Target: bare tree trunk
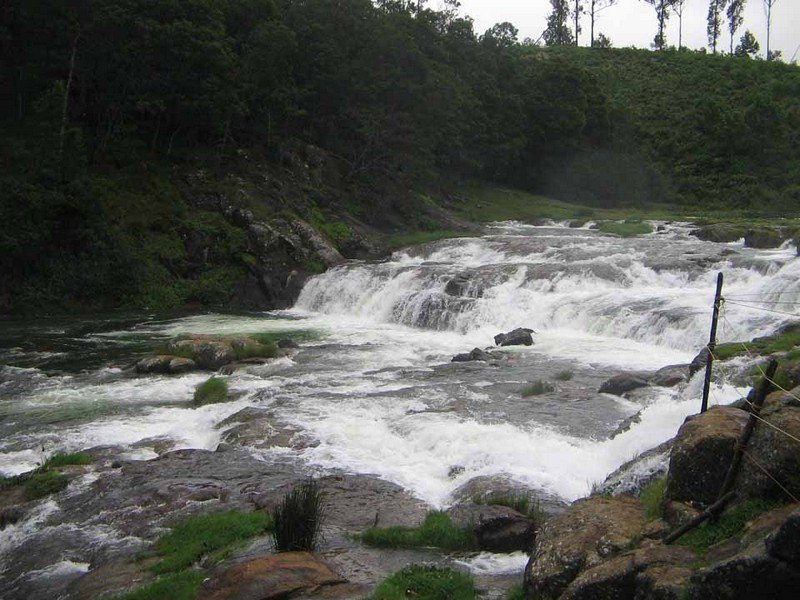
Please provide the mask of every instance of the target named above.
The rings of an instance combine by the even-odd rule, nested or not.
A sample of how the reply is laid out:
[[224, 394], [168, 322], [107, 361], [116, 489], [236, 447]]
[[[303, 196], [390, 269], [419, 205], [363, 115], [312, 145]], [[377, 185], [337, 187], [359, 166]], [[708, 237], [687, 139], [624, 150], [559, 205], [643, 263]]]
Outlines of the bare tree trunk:
[[579, 26], [580, 4], [580, 0], [575, 0], [575, 9], [574, 13], [575, 29], [575, 46], [578, 47], [579, 37], [579, 30], [580, 32]]
[[74, 37], [71, 51], [69, 71], [64, 93], [62, 108], [61, 123], [59, 138], [59, 147], [58, 151], [59, 163], [63, 169], [63, 156], [66, 132], [68, 121], [68, 110], [70, 93], [74, 72], [76, 55], [78, 43], [81, 34], [80, 27]]
[[771, 60], [770, 51], [770, 44], [771, 22], [771, 9], [773, 4], [775, 0], [765, 0], [767, 5], [767, 31], [766, 54], [767, 61]]

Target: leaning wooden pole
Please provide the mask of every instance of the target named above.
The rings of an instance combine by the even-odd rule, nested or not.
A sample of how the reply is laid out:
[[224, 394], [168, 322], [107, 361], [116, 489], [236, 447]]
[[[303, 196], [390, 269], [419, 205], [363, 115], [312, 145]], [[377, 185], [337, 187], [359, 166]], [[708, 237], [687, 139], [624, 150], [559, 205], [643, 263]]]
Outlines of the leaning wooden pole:
[[710, 506], [702, 513], [694, 518], [672, 533], [666, 536], [663, 540], [663, 544], [670, 544], [689, 531], [695, 528], [707, 520], [713, 517], [724, 509], [726, 505], [736, 497], [736, 492], [730, 492], [723, 496]]
[[712, 322], [709, 341], [707, 346], [708, 352], [705, 375], [701, 408], [701, 413], [707, 411], [714, 356], [714, 352], [716, 345], [716, 334], [719, 315], [722, 300], [723, 274], [721, 271], [717, 277], [717, 284], [713, 309]]

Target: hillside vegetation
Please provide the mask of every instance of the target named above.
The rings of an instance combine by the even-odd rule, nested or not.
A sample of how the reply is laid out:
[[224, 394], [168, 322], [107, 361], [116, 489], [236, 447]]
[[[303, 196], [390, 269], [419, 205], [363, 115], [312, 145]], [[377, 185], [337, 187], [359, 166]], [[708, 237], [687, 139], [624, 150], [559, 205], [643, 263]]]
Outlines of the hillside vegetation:
[[[364, 240], [376, 231], [409, 233], [458, 228], [440, 206], [471, 214], [473, 181], [535, 193], [586, 206], [637, 210], [655, 204], [775, 216], [800, 208], [800, 71], [796, 66], [687, 52], [535, 47], [518, 44], [513, 26], [502, 23], [479, 35], [469, 21], [450, 11], [417, 10], [415, 2], [354, 0], [8, 0], [0, 9], [0, 104], [0, 312], [136, 307], [158, 310], [186, 305], [231, 306], [234, 290], [250, 277], [270, 286], [252, 235], [231, 207], [249, 210], [261, 222], [282, 224], [301, 217], [346, 256], [374, 254], [374, 244]], [[284, 280], [289, 269], [310, 274], [324, 267], [317, 259], [278, 252], [270, 260], [285, 270], [271, 279]]]

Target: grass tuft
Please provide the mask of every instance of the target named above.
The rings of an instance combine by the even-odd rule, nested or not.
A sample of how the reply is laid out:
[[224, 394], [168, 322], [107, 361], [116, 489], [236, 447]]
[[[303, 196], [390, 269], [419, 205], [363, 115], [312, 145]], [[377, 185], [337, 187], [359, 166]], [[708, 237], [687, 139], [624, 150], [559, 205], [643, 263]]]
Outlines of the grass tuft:
[[201, 572], [196, 570], [185, 570], [178, 573], [172, 573], [159, 578], [152, 582], [143, 585], [123, 595], [115, 596], [113, 600], [195, 600], [205, 575]]
[[571, 370], [564, 370], [559, 372], [555, 375], [555, 379], [559, 381], [569, 381], [573, 378], [574, 374]]
[[640, 493], [639, 498], [645, 508], [645, 517], [649, 520], [654, 520], [662, 516], [662, 503], [664, 491], [666, 484], [666, 477], [662, 477], [653, 480], [644, 487]]
[[380, 584], [373, 596], [373, 600], [405, 600], [410, 597], [419, 600], [470, 600], [477, 598], [472, 577], [462, 572], [450, 569], [412, 565], [390, 576]]
[[544, 380], [538, 380], [531, 383], [522, 389], [520, 393], [522, 397], [526, 398], [555, 391], [555, 386], [551, 383]]
[[530, 494], [523, 492], [508, 491], [501, 493], [492, 493], [486, 496], [474, 496], [472, 499], [475, 504], [506, 506], [532, 519], [538, 523], [542, 521], [544, 516], [538, 499]]
[[233, 346], [234, 355], [237, 360], [241, 360], [251, 358], [273, 358], [277, 356], [278, 352], [277, 346], [274, 342], [270, 341], [263, 342], [254, 340], [252, 341], [248, 340], [243, 346]]
[[417, 528], [391, 527], [387, 528], [371, 528], [365, 531], [360, 537], [362, 542], [370, 546], [396, 548], [435, 547], [445, 550], [466, 550], [475, 549], [477, 545], [472, 529], [458, 527], [453, 524], [449, 516], [441, 511], [431, 511], [421, 526]]
[[631, 237], [643, 234], [652, 233], [652, 228], [650, 224], [631, 220], [627, 220], [622, 222], [612, 221], [603, 221], [598, 224], [598, 229], [604, 233], [614, 234], [623, 237]]
[[302, 551], [314, 552], [320, 535], [324, 514], [322, 502], [323, 494], [317, 482], [313, 480], [309, 481], [297, 487], [287, 494], [272, 513], [274, 524], [273, 535], [277, 552]]
[[194, 402], [199, 405], [203, 405], [213, 403], [219, 403], [227, 400], [228, 392], [228, 385], [226, 380], [218, 377], [212, 377], [196, 387], [194, 394]]
[[272, 526], [272, 520], [268, 514], [261, 512], [244, 513], [237, 511], [232, 511], [191, 517], [173, 527], [171, 531], [157, 540], [154, 549], [161, 560], [153, 566], [153, 571], [157, 573], [177, 572], [192, 566], [203, 557], [222, 550], [227, 547], [247, 539], [264, 533]]
[[700, 552], [743, 531], [747, 523], [762, 514], [774, 508], [776, 504], [761, 500], [751, 500], [733, 507], [721, 515], [715, 523], [707, 522], [703, 525], [687, 533], [679, 539], [677, 543], [693, 548], [696, 552]]
[[57, 453], [48, 458], [44, 463], [41, 468], [43, 470], [65, 466], [74, 465], [86, 465], [91, 463], [92, 459], [89, 454], [81, 452], [77, 452], [75, 453]]
[[24, 479], [25, 498], [28, 500], [35, 500], [58, 492], [64, 489], [68, 486], [69, 480], [67, 476], [56, 471], [40, 471], [33, 473]]

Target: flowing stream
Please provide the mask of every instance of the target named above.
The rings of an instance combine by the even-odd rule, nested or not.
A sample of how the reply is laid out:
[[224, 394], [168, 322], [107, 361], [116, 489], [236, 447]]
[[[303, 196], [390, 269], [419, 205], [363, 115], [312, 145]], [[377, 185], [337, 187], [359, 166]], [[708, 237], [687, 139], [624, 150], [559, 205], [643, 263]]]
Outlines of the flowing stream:
[[[743, 243], [713, 244], [691, 237], [685, 224], [661, 224], [662, 232], [626, 239], [558, 224], [545, 227], [500, 222], [481, 237], [446, 240], [403, 250], [380, 262], [349, 262], [309, 281], [292, 310], [259, 314], [211, 314], [168, 319], [116, 316], [107, 318], [0, 322], [0, 473], [11, 475], [31, 469], [49, 453], [105, 446], [124, 459], [147, 459], [178, 448], [216, 449], [224, 430], [216, 426], [227, 417], [248, 406], [269, 408], [279, 422], [297, 431], [304, 443], [288, 448], [253, 450], [260, 458], [291, 455], [311, 472], [338, 470], [375, 475], [399, 485], [433, 506], [448, 507], [460, 487], [478, 477], [503, 477], [566, 502], [580, 497], [623, 462], [673, 436], [683, 419], [700, 407], [701, 377], [673, 388], [649, 387], [626, 398], [597, 393], [602, 382], [618, 372], [648, 370], [688, 362], [706, 343], [717, 271], [726, 273], [725, 295], [748, 305], [725, 305], [720, 326], [720, 340], [746, 339], [768, 333], [792, 318], [800, 295], [800, 260], [793, 245], [770, 251], [743, 248]], [[209, 375], [138, 376], [130, 372], [130, 364], [179, 333], [225, 334], [272, 331], [301, 340], [301, 348], [290, 356], [240, 370], [228, 377], [234, 400], [196, 408], [192, 403], [193, 389]], [[493, 346], [493, 335], [519, 327], [535, 329], [534, 345], [502, 348], [487, 362], [451, 363], [454, 354]], [[720, 378], [712, 387], [711, 404], [730, 402], [742, 391]], [[524, 398], [522, 389], [539, 379], [552, 383], [553, 391]], [[640, 420], [612, 438], [620, 423], [640, 411]]]

